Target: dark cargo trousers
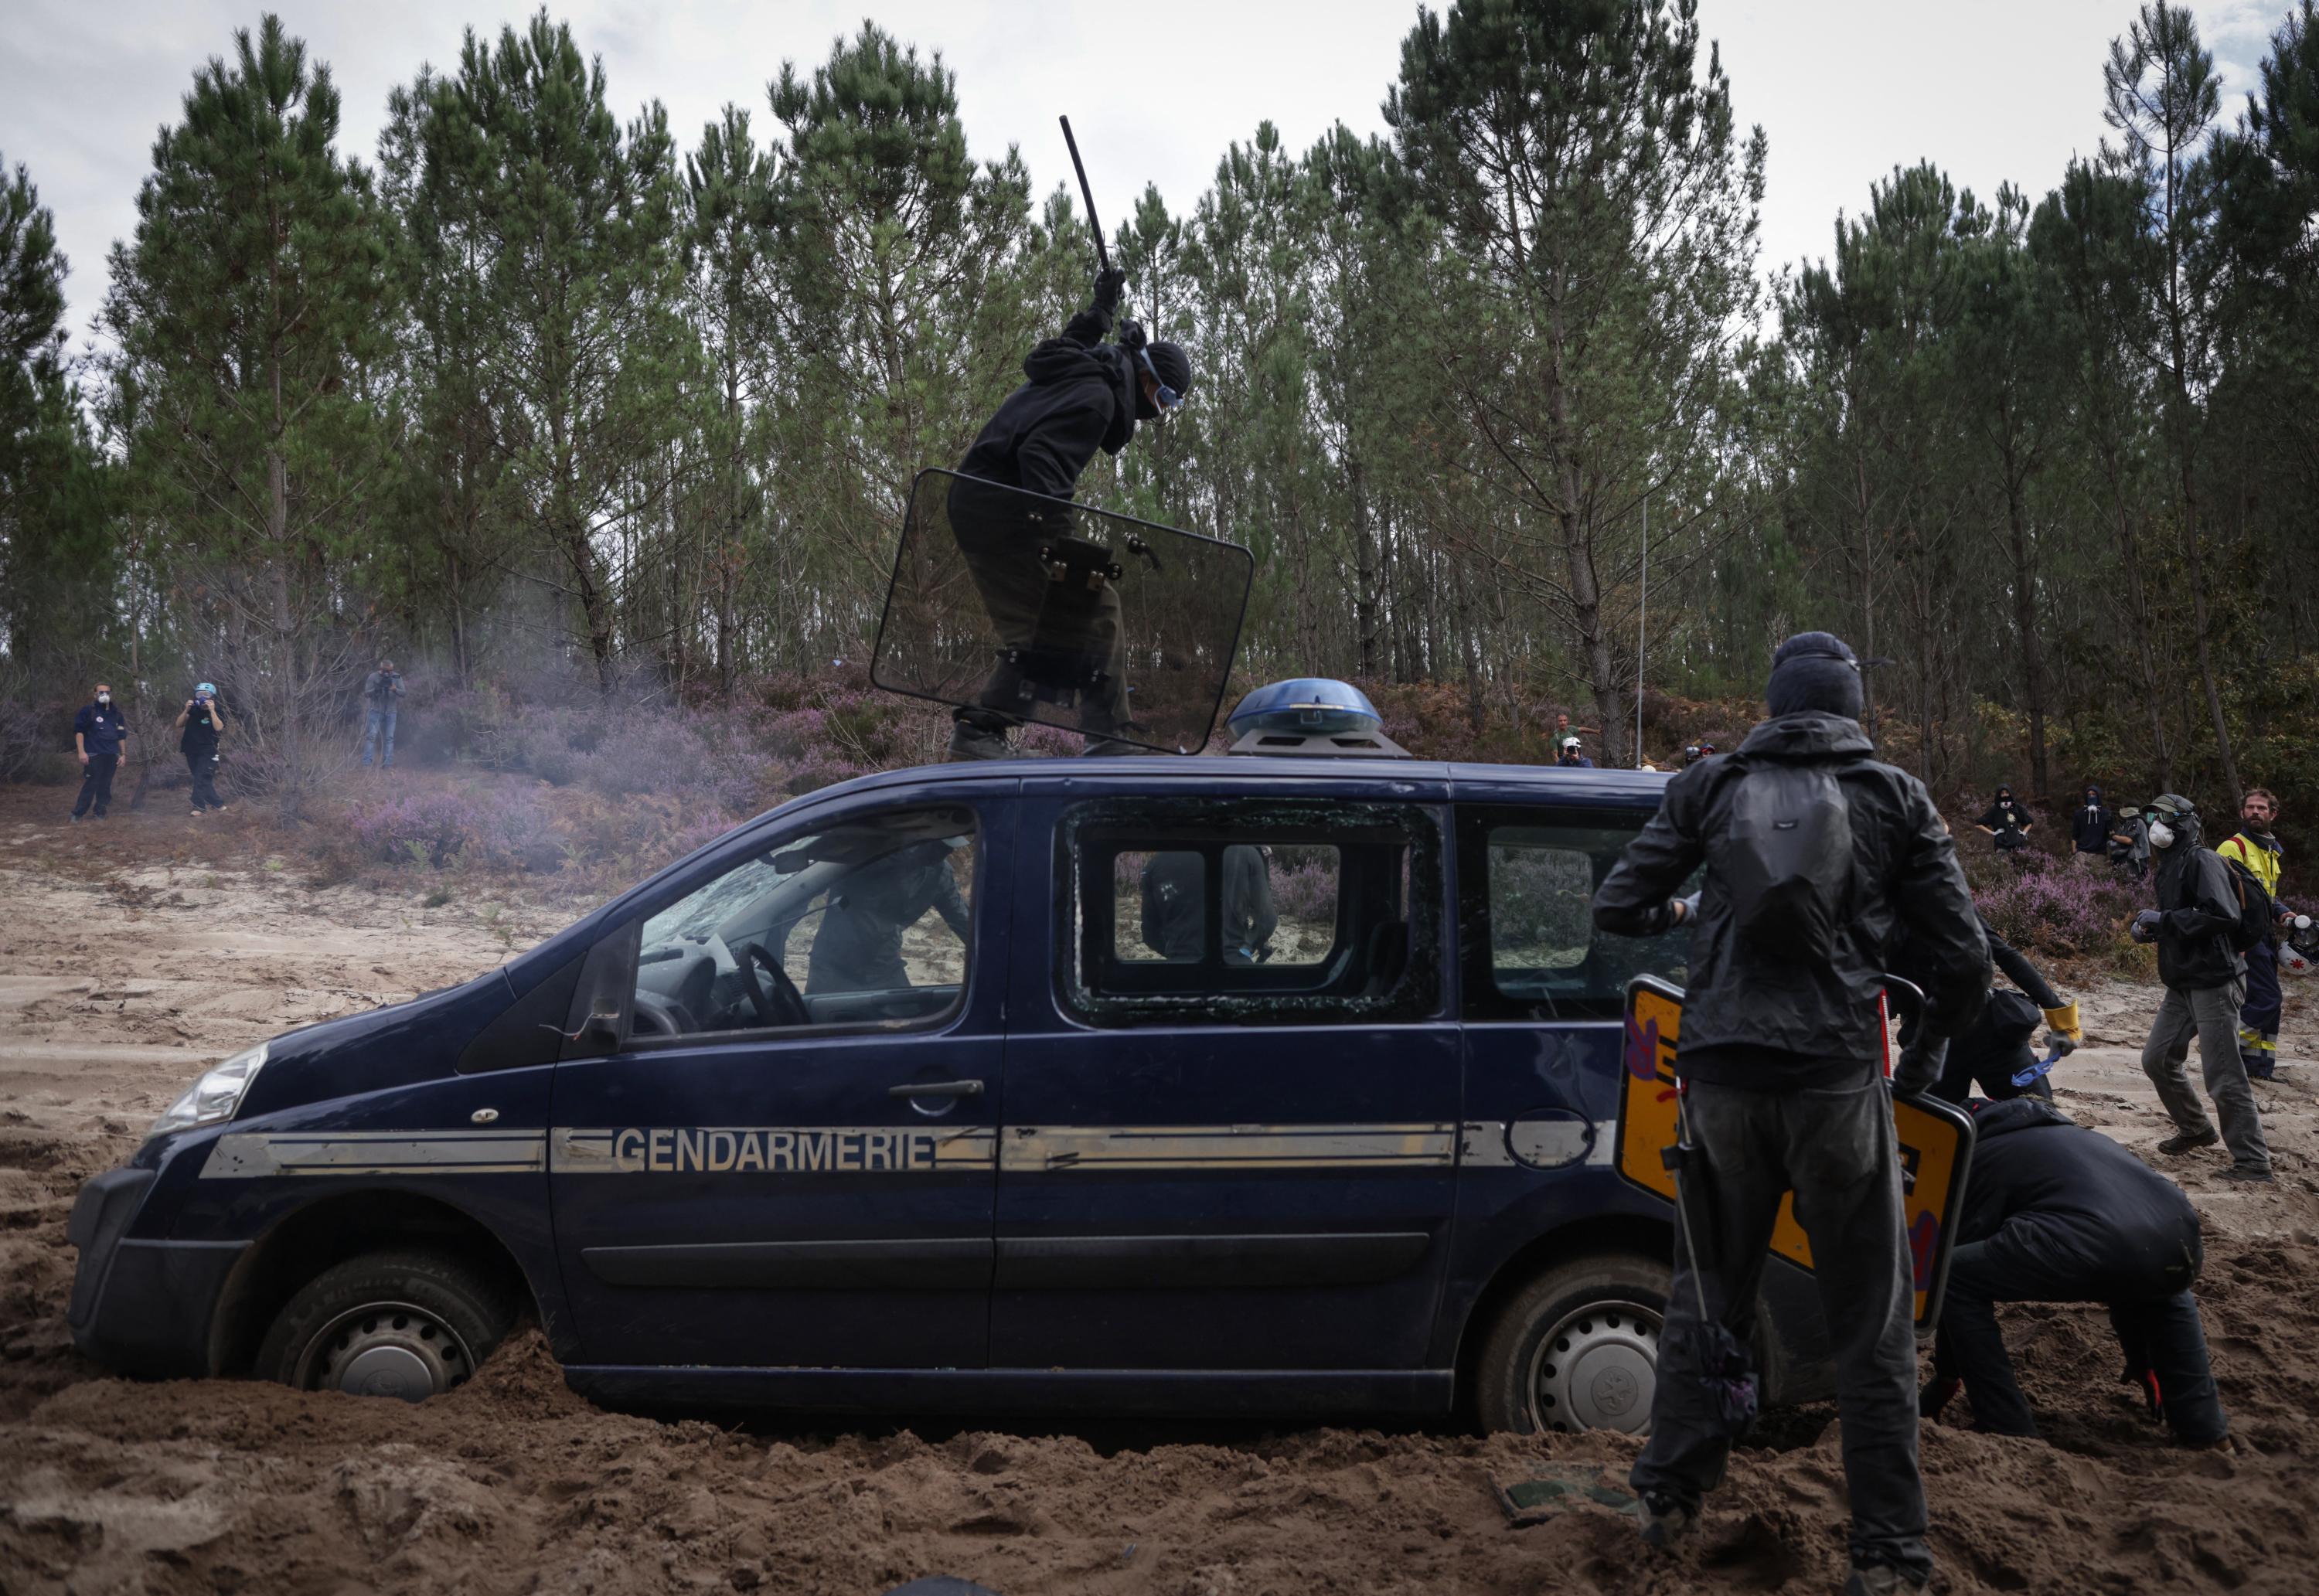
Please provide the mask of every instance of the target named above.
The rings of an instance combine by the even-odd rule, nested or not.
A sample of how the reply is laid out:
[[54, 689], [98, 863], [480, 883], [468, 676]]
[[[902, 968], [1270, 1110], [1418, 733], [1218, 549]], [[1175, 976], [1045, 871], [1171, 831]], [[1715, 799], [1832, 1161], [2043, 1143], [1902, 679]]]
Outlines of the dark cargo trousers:
[[[1700, 1271], [1710, 1310], [1746, 1343], [1755, 1337], [1754, 1310], [1782, 1195], [1792, 1188], [1797, 1218], [1809, 1239], [1836, 1372], [1843, 1453], [1852, 1513], [1851, 1557], [1855, 1566], [1890, 1565], [1921, 1580], [1930, 1576], [1926, 1502], [1918, 1468], [1912, 1260], [1906, 1236], [1900, 1164], [1888, 1087], [1878, 1078], [1855, 1087], [1790, 1091], [1753, 1090], [1704, 1083], [1691, 1085], [1686, 1106], [1692, 1138], [1706, 1156], [1716, 1210], [1711, 1267]], [[1701, 1322], [1691, 1249], [1678, 1229], [1668, 1311], [1662, 1336], [1650, 1436], [1629, 1477], [1632, 1486], [1694, 1505], [1722, 1480], [1730, 1444], [1700, 1382]]]
[[[1032, 647], [1051, 577], [1038, 551], [1051, 532], [1033, 512], [1069, 513], [1042, 497], [961, 478], [953, 483], [946, 500], [952, 531], [1003, 648], [1025, 651]], [[1096, 596], [1096, 611], [1082, 641], [1085, 654], [1106, 674], [1105, 687], [1081, 700], [1079, 728], [1099, 736], [1127, 726], [1126, 649], [1121, 602], [1116, 587], [1106, 582]], [[1002, 659], [977, 698], [979, 707], [1015, 719], [1030, 719], [1019, 693], [1024, 681], [1021, 670]]]
[[2017, 1383], [1993, 1307], [2000, 1302], [2095, 1302], [2106, 1303], [2130, 1366], [2145, 1365], [2156, 1375], [2166, 1417], [2176, 1435], [2189, 1443], [2209, 1443], [2227, 1432], [2227, 1421], [2210, 1368], [2198, 1309], [2188, 1287], [2198, 1273], [2198, 1255], [2192, 1249], [2170, 1266], [2152, 1269], [2143, 1278], [2059, 1273], [2049, 1260], [2028, 1261], [1993, 1251], [1991, 1242], [1961, 1245], [1953, 1255], [1939, 1326], [1935, 1375], [1962, 1378], [1979, 1428], [1999, 1434], [2034, 1437], [2037, 1432], [2031, 1411]]
[[2170, 1119], [2182, 1132], [2204, 1135], [2215, 1129], [2187, 1077], [2188, 1050], [2194, 1037], [2198, 1044], [2204, 1081], [2220, 1122], [2222, 1138], [2237, 1168], [2251, 1172], [2269, 1172], [2271, 1160], [2239, 1045], [2237, 1015], [2245, 987], [2240, 981], [2224, 986], [2195, 989], [2166, 988], [2143, 1050], [2142, 1063]]
[[87, 757], [84, 771], [84, 779], [71, 816], [77, 820], [92, 810], [96, 817], [105, 817], [112, 798], [112, 789], [120, 757], [117, 753], [90, 753]]

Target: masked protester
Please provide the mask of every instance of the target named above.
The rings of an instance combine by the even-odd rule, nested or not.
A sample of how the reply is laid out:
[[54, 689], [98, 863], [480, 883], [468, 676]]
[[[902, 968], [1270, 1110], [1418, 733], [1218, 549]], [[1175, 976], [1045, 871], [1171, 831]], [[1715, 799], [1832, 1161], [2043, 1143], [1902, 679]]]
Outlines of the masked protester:
[[2089, 784], [2085, 789], [2081, 801], [2071, 816], [2072, 862], [2082, 867], [2095, 865], [2108, 856], [2111, 838], [2118, 822], [2116, 813], [2105, 804], [2100, 787]]
[[[961, 461], [947, 502], [951, 527], [996, 631], [1009, 650], [1030, 649], [1050, 577], [1038, 551], [1050, 538], [1072, 535], [1069, 504], [1027, 502], [1017, 490], [1062, 502], [1073, 499], [1078, 477], [1098, 450], [1116, 455], [1132, 437], [1138, 421], [1154, 421], [1179, 402], [1192, 383], [1189, 357], [1178, 344], [1148, 339], [1135, 321], [1122, 326], [1118, 341], [1106, 343], [1124, 286], [1123, 274], [1113, 269], [1097, 275], [1091, 306], [1072, 318], [1060, 337], [1039, 343], [1023, 363], [1026, 381], [1005, 400]], [[1125, 646], [1118, 594], [1106, 583], [1088, 643], [1102, 657], [1106, 687], [1085, 702], [1081, 721], [1092, 753], [1132, 751], [1111, 735], [1126, 726]], [[951, 759], [1005, 758], [1023, 680], [1019, 667], [1002, 662], [982, 689], [979, 707], [955, 710]]]
[[[2276, 933], [2263, 937], [2245, 951], [2246, 997], [2240, 1010], [2239, 1050], [2250, 1078], [2268, 1080], [2275, 1078], [2283, 998], [2279, 984]], [[2277, 798], [2265, 788], [2249, 789], [2241, 807], [2242, 829], [2215, 850], [2226, 864], [2234, 864], [2251, 881], [2260, 886], [2282, 922], [2293, 915], [2277, 897], [2285, 852], [2272, 832], [2279, 812]]]
[[1595, 768], [1595, 762], [1583, 753], [1579, 737], [1570, 735], [1561, 740], [1556, 762], [1558, 767], [1592, 769]]
[[2110, 836], [2107, 853], [2114, 870], [2137, 883], [2147, 879], [2151, 853], [2146, 817], [2137, 810], [2128, 809], [2121, 814]]
[[[2147, 834], [2153, 858], [2156, 908], [2137, 915], [2131, 929], [2135, 941], [2157, 943], [2159, 974], [2166, 989], [2143, 1052], [2143, 1066], [2179, 1132], [2158, 1144], [2161, 1153], [2179, 1156], [2224, 1141], [2233, 1160], [2227, 1178], [2266, 1183], [2272, 1179], [2269, 1150], [2239, 1049], [2235, 1019], [2245, 991], [2243, 963], [2231, 939], [2239, 923], [2239, 906], [2227, 867], [2215, 852], [2200, 845], [2200, 821], [2194, 804], [2181, 795], [2165, 794], [2147, 807]], [[2194, 1037], [2199, 1049], [2205, 1084], [2222, 1126], [2219, 1136], [2187, 1078], [2188, 1050]]]
[[2111, 1139], [2078, 1126], [2048, 1103], [2026, 1099], [1973, 1105], [1976, 1136], [1939, 1324], [1933, 1381], [1919, 1397], [1925, 1417], [1938, 1418], [1961, 1381], [1980, 1430], [2034, 1437], [2036, 1424], [2013, 1373], [1993, 1309], [2001, 1301], [2105, 1303], [2125, 1355], [2125, 1379], [2140, 1385], [2181, 1441], [2209, 1445], [2226, 1435], [2228, 1423], [2211, 1373], [2197, 1307], [2190, 1290], [2203, 1262], [2198, 1213], [2180, 1189]]
[[1991, 836], [1998, 851], [2011, 857], [2026, 845], [2027, 835], [2034, 826], [2034, 821], [2027, 809], [2016, 799], [2009, 786], [1999, 785], [1990, 807], [1975, 824], [1977, 827]]
[[180, 750], [187, 762], [191, 790], [191, 814], [196, 817], [207, 812], [226, 807], [214, 788], [215, 774], [220, 762], [220, 741], [229, 729], [213, 682], [201, 681], [172, 725], [181, 733]]
[[96, 683], [92, 701], [77, 711], [73, 726], [76, 752], [84, 769], [84, 779], [69, 820], [78, 824], [86, 815], [100, 820], [106, 817], [112, 796], [112, 787], [123, 744], [130, 735], [125, 717], [113, 701], [109, 683]]
[[[1903, 924], [1921, 949], [1930, 1005], [1892, 1087], [1919, 1089], [1938, 1078], [1945, 1041], [1972, 1024], [1988, 988], [1990, 955], [1945, 825], [1916, 778], [1878, 761], [1858, 722], [1863, 691], [1854, 651], [1828, 633], [1789, 638], [1776, 654], [1766, 696], [1769, 713], [1734, 753], [1681, 771], [1667, 784], [1660, 810], [1601, 884], [1593, 903], [1596, 925], [1612, 934], [1651, 935], [1695, 921], [1678, 1069], [1709, 1233], [1697, 1262], [1679, 1229], [1648, 1438], [1631, 1473], [1645, 1540], [1664, 1547], [1692, 1530], [1706, 1492], [1721, 1479], [1732, 1437], [1702, 1373], [1719, 1338], [1706, 1313], [1746, 1345], [1773, 1222], [1787, 1192], [1811, 1243], [1838, 1385], [1845, 1467], [1852, 1510], [1850, 1591], [1921, 1590], [1933, 1573], [1918, 1460], [1912, 1267], [1878, 1000], [1886, 945]], [[1673, 898], [1703, 863], [1705, 882], [1695, 901]]]

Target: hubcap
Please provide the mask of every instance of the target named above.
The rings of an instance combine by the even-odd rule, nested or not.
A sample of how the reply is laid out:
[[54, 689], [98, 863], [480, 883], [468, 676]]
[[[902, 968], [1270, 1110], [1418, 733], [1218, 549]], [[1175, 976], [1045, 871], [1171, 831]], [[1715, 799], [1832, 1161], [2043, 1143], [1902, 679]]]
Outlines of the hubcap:
[[412, 1403], [450, 1389], [471, 1374], [474, 1359], [462, 1339], [435, 1314], [407, 1303], [366, 1304], [341, 1315], [314, 1338], [302, 1361], [298, 1384], [305, 1389], [332, 1390], [356, 1395], [394, 1397]]
[[1566, 1316], [1541, 1340], [1532, 1358], [1529, 1385], [1532, 1418], [1538, 1429], [1570, 1432], [1598, 1429], [1640, 1434], [1649, 1428], [1661, 1321], [1659, 1313], [1634, 1303], [1614, 1301], [1591, 1303]]

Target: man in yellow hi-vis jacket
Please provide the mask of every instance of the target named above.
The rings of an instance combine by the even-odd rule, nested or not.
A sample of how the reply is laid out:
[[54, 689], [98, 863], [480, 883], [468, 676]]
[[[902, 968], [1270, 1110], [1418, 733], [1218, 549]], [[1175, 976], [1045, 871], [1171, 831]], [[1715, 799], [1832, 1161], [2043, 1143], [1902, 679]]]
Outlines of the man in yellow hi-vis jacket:
[[[2282, 1004], [2274, 939], [2267, 936], [2245, 951], [2246, 995], [2240, 1012], [2239, 1042], [2247, 1075], [2251, 1080], [2274, 1078]], [[2245, 870], [2277, 902], [2284, 852], [2272, 832], [2279, 812], [2277, 799], [2267, 789], [2256, 788], [2247, 791], [2242, 806], [2242, 828], [2215, 849], [2220, 857]]]

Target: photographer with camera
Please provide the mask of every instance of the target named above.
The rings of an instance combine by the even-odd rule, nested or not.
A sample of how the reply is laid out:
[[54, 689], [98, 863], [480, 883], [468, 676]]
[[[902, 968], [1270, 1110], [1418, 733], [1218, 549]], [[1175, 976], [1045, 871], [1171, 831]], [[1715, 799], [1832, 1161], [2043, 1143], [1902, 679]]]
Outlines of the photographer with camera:
[[220, 758], [219, 742], [229, 727], [213, 683], [202, 681], [171, 725], [181, 733], [180, 749], [187, 762], [191, 781], [191, 814], [196, 817], [207, 811], [221, 811], [226, 806], [217, 794], [214, 779]]
[[365, 678], [361, 694], [367, 713], [360, 764], [366, 769], [371, 765], [374, 742], [379, 743], [380, 769], [392, 769], [398, 702], [405, 691], [402, 677], [391, 659], [382, 659], [374, 671]]

